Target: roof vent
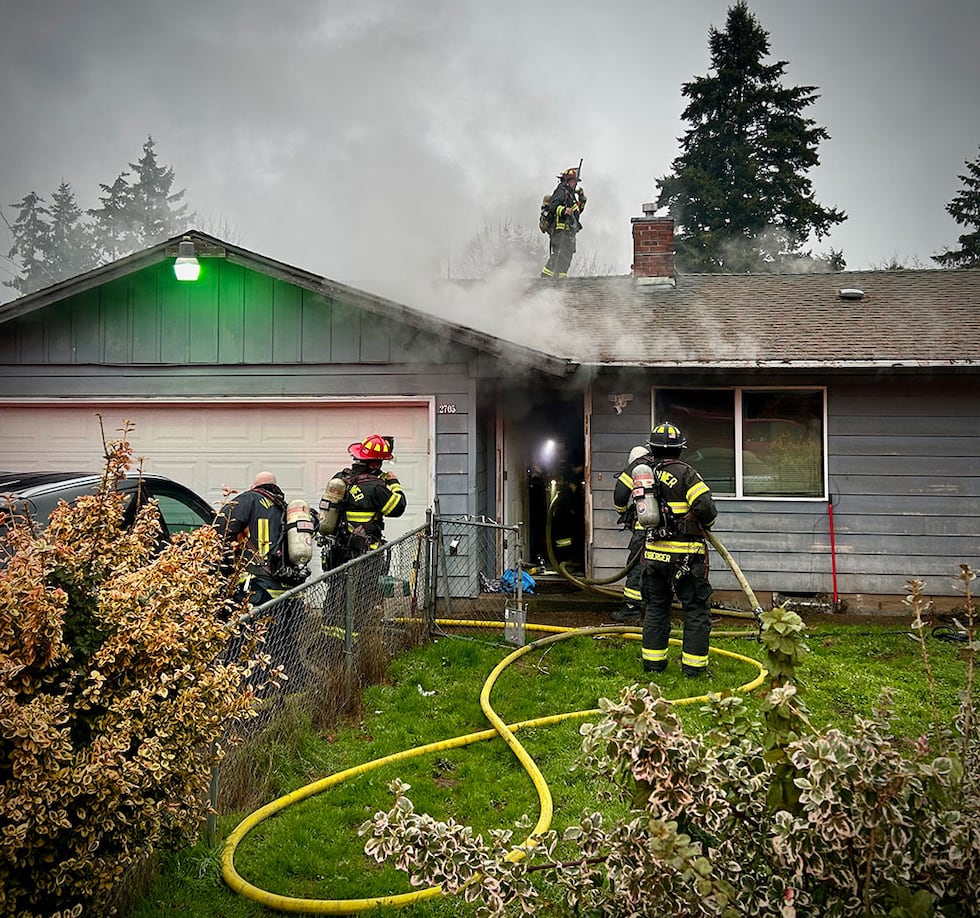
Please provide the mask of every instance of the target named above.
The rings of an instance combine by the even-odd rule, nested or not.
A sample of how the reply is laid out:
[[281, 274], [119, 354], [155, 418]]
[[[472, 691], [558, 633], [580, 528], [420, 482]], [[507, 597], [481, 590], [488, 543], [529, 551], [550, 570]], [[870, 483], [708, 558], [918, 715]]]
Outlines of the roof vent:
[[838, 290], [838, 295], [841, 300], [860, 300], [864, 298], [864, 290], [857, 288], [842, 288]]

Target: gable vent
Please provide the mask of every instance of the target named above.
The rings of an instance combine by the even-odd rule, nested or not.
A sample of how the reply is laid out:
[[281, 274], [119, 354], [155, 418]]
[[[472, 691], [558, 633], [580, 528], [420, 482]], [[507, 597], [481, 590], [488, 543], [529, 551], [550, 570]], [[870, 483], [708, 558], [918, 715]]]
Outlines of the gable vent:
[[865, 294], [863, 290], [858, 288], [842, 288], [838, 290], [838, 295], [841, 300], [860, 300], [864, 298]]

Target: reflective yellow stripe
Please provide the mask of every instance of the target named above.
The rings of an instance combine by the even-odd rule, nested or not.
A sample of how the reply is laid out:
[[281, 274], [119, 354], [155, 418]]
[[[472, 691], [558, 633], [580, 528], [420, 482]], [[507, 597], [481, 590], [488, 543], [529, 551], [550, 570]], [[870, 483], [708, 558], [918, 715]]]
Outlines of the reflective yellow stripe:
[[626, 470], [619, 475], [617, 480], [623, 483], [628, 489], [632, 490], [634, 484], [633, 479]]
[[684, 501], [677, 501], [675, 502], [668, 502], [671, 511], [675, 516], [682, 517], [686, 515], [690, 510], [690, 505]]
[[708, 655], [697, 655], [686, 652], [682, 652], [682, 665], [687, 667], [696, 668], [706, 668], [708, 661]]
[[624, 598], [632, 600], [640, 601], [642, 598], [641, 592], [638, 590], [627, 586], [624, 589]]
[[553, 272], [545, 266], [542, 270], [542, 275], [545, 276], [549, 276], [549, 277], [553, 276]]
[[654, 541], [647, 541], [645, 546], [647, 553], [654, 551], [683, 554], [688, 554], [705, 553], [705, 548], [704, 543], [700, 541], [681, 541], [658, 540]]
[[569, 547], [573, 541], [571, 537], [567, 538], [560, 539], [556, 541], [556, 546], [562, 548]]
[[267, 556], [271, 547], [270, 528], [270, 520], [266, 518], [260, 518], [257, 522], [257, 529], [256, 542], [259, 555], [263, 558]]
[[709, 491], [707, 484], [700, 480], [689, 489], [686, 496], [689, 504], [693, 504], [697, 497]]
[[664, 561], [668, 563], [681, 555], [704, 555], [704, 545], [699, 547], [697, 542], [683, 542], [683, 548], [673, 548], [659, 549], [662, 543], [658, 543], [656, 548], [648, 544], [642, 555], [648, 561]]
[[396, 508], [402, 499], [401, 495], [397, 493], [393, 493], [389, 500], [384, 505], [381, 512], [386, 515]]
[[346, 515], [349, 522], [360, 523], [365, 523], [370, 521], [376, 517], [374, 511], [348, 511]]
[[661, 649], [649, 649], [645, 647], [642, 650], [642, 660], [650, 662], [664, 662], [667, 658], [668, 652], [667, 648]]

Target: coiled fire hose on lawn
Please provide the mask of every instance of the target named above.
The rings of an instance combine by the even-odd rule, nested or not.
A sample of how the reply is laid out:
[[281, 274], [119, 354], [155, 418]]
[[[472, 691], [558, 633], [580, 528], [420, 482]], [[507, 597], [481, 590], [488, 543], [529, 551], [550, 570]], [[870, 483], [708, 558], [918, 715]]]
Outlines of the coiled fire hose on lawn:
[[[243, 820], [227, 838], [221, 855], [222, 874], [226, 883], [235, 892], [274, 910], [312, 914], [352, 914], [382, 906], [401, 907], [441, 895], [441, 887], [431, 887], [413, 892], [355, 899], [314, 899], [280, 895], [257, 887], [242, 877], [235, 868], [235, 850], [249, 832], [262, 822], [294, 804], [307, 799], [347, 780], [393, 763], [498, 737], [504, 740], [531, 778], [539, 798], [539, 818], [530, 836], [506, 856], [508, 860], [517, 861], [524, 857], [528, 846], [549, 829], [554, 811], [550, 789], [536, 764], [514, 735], [522, 729], [552, 725], [566, 720], [601, 715], [599, 708], [545, 716], [508, 725], [496, 713], [490, 703], [490, 694], [499, 675], [511, 664], [526, 654], [555, 642], [583, 636], [622, 635], [632, 639], [639, 638], [638, 629], [624, 625], [577, 628], [527, 624], [527, 629], [554, 633], [513, 651], [498, 664], [485, 681], [480, 697], [481, 706], [492, 728], [398, 752], [340, 772], [309, 784], [281, 797], [257, 810]], [[734, 690], [745, 694], [763, 684], [766, 672], [761, 663], [749, 657], [711, 647], [708, 652], [739, 660], [758, 669], [757, 677]], [[501, 622], [437, 620], [437, 624], [456, 627], [504, 627]], [[707, 700], [708, 694], [672, 700], [676, 706]], [[671, 639], [671, 643], [680, 646], [679, 640]]]
[[[627, 575], [639, 561], [643, 553], [642, 547], [630, 558], [623, 569], [612, 576], [602, 579], [593, 579], [579, 578], [572, 574], [568, 568], [568, 562], [558, 562], [555, 554], [552, 533], [552, 523], [557, 495], [550, 503], [546, 517], [546, 530], [545, 539], [548, 556], [552, 567], [570, 582], [584, 590], [615, 598], [622, 598], [622, 592], [604, 589], [603, 586], [619, 581]], [[726, 617], [751, 619], [757, 622], [763, 610], [746, 578], [731, 554], [718, 538], [710, 530], [703, 530], [706, 538], [732, 570], [751, 606], [752, 612], [727, 609], [716, 606], [711, 607]]]

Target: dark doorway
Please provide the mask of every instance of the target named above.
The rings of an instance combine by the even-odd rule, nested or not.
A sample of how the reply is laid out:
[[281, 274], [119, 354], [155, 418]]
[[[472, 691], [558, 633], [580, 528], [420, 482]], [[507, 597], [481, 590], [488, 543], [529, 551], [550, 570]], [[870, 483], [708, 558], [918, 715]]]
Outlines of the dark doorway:
[[582, 571], [585, 567], [584, 440], [584, 413], [582, 393], [549, 393], [538, 401], [526, 393], [508, 399], [506, 404], [507, 424], [508, 485], [519, 504], [519, 513], [525, 525], [525, 561], [530, 566], [551, 568], [547, 541], [549, 509], [552, 515], [551, 534], [552, 552], [558, 562], [568, 561], [570, 569]]

